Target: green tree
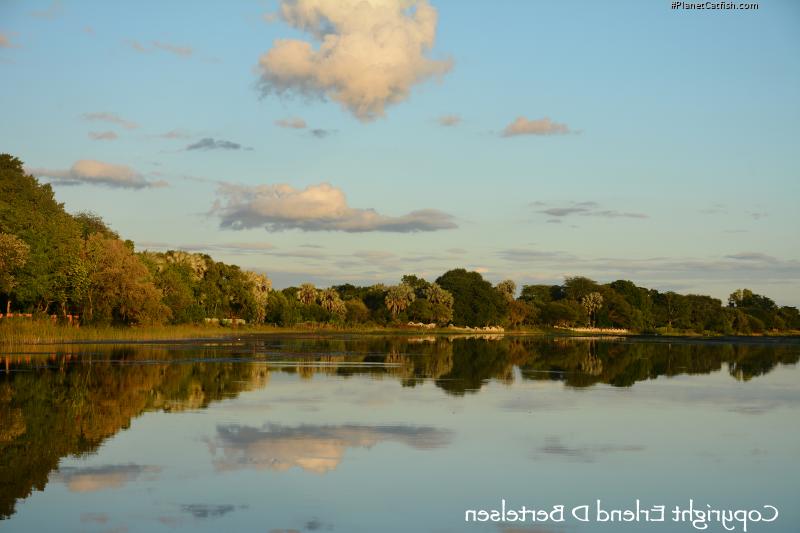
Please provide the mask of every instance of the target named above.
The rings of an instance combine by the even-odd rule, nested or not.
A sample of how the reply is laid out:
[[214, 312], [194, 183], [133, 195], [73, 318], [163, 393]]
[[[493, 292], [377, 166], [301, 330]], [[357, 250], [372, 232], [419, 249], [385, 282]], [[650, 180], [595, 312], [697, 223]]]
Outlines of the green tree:
[[17, 283], [16, 279], [16, 275], [20, 268], [24, 266], [29, 256], [30, 248], [25, 242], [13, 235], [5, 233], [0, 233], [0, 293], [7, 294], [7, 302], [6, 311], [10, 310], [11, 294]]
[[573, 300], [563, 300], [559, 301], [554, 301], [546, 304], [542, 310], [541, 319], [545, 324], [554, 326], [565, 327], [569, 327], [586, 324], [588, 320], [585, 309], [577, 302]]
[[161, 302], [162, 292], [152, 283], [149, 270], [129, 248], [120, 240], [106, 237], [97, 233], [87, 239], [84, 252], [88, 275], [88, 286], [84, 311], [86, 320], [100, 323], [155, 324], [167, 321], [170, 317], [169, 309]]
[[265, 275], [245, 270], [244, 275], [249, 285], [252, 299], [255, 305], [255, 313], [254, 320], [259, 323], [264, 323], [266, 315], [266, 308], [270, 291], [272, 287], [272, 283]]
[[749, 289], [739, 289], [731, 294], [728, 300], [729, 307], [752, 308], [760, 309], [766, 311], [776, 311], [778, 308], [774, 301], [768, 297], [756, 294]]
[[502, 281], [498, 283], [496, 289], [505, 297], [508, 302], [514, 300], [516, 291], [516, 283], [512, 280], [508, 279]]
[[596, 292], [600, 289], [598, 283], [588, 278], [579, 276], [565, 278], [564, 287], [564, 292], [567, 298], [580, 302], [582, 298], [592, 292]]
[[425, 292], [431, 284], [424, 279], [417, 276], [411, 274], [402, 276], [401, 280], [401, 284], [411, 287], [414, 292], [416, 297], [420, 298], [424, 297]]
[[503, 323], [507, 305], [504, 297], [487, 281], [477, 272], [469, 272], [464, 269], [455, 269], [447, 272], [437, 279], [436, 283], [452, 294], [454, 299], [453, 310], [453, 321], [456, 325], [475, 326], [495, 325]]
[[81, 240], [78, 224], [55, 199], [54, 193], [50, 184], [40, 184], [36, 178], [25, 173], [21, 160], [7, 154], [0, 154], [0, 233], [12, 234], [29, 246], [28, 260], [15, 274], [14, 300], [24, 309], [45, 312], [63, 290], [62, 284], [68, 279], [68, 270], [71, 263], [80, 254]]
[[364, 302], [358, 299], [351, 299], [344, 302], [346, 310], [346, 321], [351, 324], [360, 324], [367, 323], [370, 318], [370, 312]]
[[73, 215], [74, 220], [77, 222], [81, 236], [85, 241], [90, 236], [96, 233], [99, 233], [106, 237], [118, 239], [120, 238], [119, 234], [110, 229], [100, 216], [95, 213], [86, 211]]
[[526, 285], [522, 288], [519, 300], [536, 306], [540, 308], [550, 302], [564, 298], [563, 289], [560, 285]]

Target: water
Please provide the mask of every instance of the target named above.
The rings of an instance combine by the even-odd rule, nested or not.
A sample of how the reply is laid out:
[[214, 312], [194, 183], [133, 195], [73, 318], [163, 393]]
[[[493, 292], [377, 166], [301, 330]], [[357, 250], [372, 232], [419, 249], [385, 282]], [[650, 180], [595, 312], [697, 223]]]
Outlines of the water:
[[[47, 348], [45, 353], [0, 353], [0, 511], [2, 531], [136, 532], [140, 531], [413, 532], [697, 531], [689, 522], [671, 522], [670, 509], [694, 502], [695, 509], [757, 509], [770, 504], [780, 511], [776, 522], [748, 523], [748, 531], [800, 532], [800, 508], [795, 501], [800, 485], [798, 408], [800, 404], [799, 343], [785, 339], [730, 343], [482, 337], [477, 338], [343, 336], [248, 337], [237, 341], [154, 345], [73, 345]], [[562, 522], [507, 522], [464, 522], [467, 511], [500, 509], [504, 498], [507, 508], [565, 509]], [[666, 506], [662, 522], [596, 522], [597, 499], [603, 510]], [[590, 522], [578, 522], [569, 511], [588, 504]], [[711, 520], [706, 531], [725, 531], [719, 523]]]

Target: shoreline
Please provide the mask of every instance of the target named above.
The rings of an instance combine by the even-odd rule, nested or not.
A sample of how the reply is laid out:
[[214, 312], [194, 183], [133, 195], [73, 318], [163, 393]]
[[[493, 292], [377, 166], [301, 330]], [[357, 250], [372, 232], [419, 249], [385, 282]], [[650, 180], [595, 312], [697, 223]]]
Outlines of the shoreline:
[[7, 323], [0, 325], [0, 347], [78, 344], [145, 344], [184, 343], [238, 340], [244, 337], [300, 334], [305, 335], [376, 335], [414, 336], [418, 335], [464, 337], [484, 336], [501, 337], [542, 337], [609, 340], [618, 339], [634, 342], [679, 342], [773, 344], [778, 342], [795, 341], [800, 342], [800, 332], [792, 331], [755, 335], [705, 335], [694, 332], [675, 332], [652, 334], [629, 332], [624, 334], [598, 331], [571, 331], [560, 328], [528, 328], [498, 332], [445, 327], [430, 329], [423, 328], [379, 326], [371, 327], [335, 327], [315, 325], [284, 327], [267, 325], [257, 326], [228, 327], [203, 325], [184, 325], [141, 327], [108, 327], [86, 326], [80, 328], [36, 322], [21, 323]]

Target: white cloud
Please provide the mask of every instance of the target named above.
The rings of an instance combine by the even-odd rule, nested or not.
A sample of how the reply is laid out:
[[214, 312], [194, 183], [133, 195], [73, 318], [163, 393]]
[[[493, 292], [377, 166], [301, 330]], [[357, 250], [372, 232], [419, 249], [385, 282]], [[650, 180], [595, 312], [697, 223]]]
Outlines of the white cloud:
[[49, 179], [52, 183], [60, 185], [75, 185], [86, 184], [101, 185], [116, 188], [138, 189], [163, 187], [168, 184], [163, 181], [148, 181], [140, 174], [128, 166], [112, 164], [94, 160], [79, 160], [69, 169], [64, 170], [44, 169], [39, 168], [29, 169], [28, 172], [36, 176]]
[[326, 97], [338, 102], [362, 121], [369, 121], [384, 115], [385, 107], [407, 99], [413, 86], [430, 78], [443, 75], [452, 68], [452, 60], [433, 60], [427, 55], [434, 44], [438, 12], [424, 0], [338, 0], [334, 2], [323, 0], [282, 0], [279, 13], [281, 19], [293, 27], [311, 34], [318, 43], [316, 48], [308, 41], [293, 39], [275, 39], [272, 48], [259, 58], [261, 93], [296, 93]]
[[295, 427], [272, 425], [259, 428], [248, 426], [230, 425], [217, 427], [217, 436], [208, 443], [214, 457], [213, 462], [216, 469], [222, 471], [245, 469], [284, 471], [295, 468], [319, 474], [335, 470], [341, 462], [347, 450], [353, 448], [371, 448], [382, 442], [397, 442], [422, 450], [438, 448], [448, 445], [452, 437], [451, 432], [430, 427], [406, 426], [359, 426], [355, 425], [325, 426], [306, 425]]
[[92, 467], [61, 467], [54, 474], [54, 479], [63, 482], [71, 492], [93, 492], [106, 490], [114, 488], [119, 488], [130, 482], [136, 481], [141, 476], [153, 476], [161, 472], [161, 467], [131, 464], [107, 465]]
[[327, 231], [368, 232], [372, 231], [403, 232], [432, 231], [457, 227], [451, 215], [434, 209], [425, 209], [413, 211], [405, 215], [394, 217], [381, 214], [372, 209], [349, 208], [343, 191], [327, 183], [322, 183], [299, 190], [286, 184], [251, 186], [223, 184], [218, 191], [223, 201], [217, 200], [212, 211], [220, 217], [222, 228], [241, 229], [264, 227], [270, 231], [279, 231], [289, 229], [299, 229], [307, 231]]
[[507, 137], [519, 135], [546, 135], [563, 134], [572, 133], [567, 125], [551, 121], [548, 117], [530, 120], [520, 115], [502, 131], [502, 136]]
[[83, 118], [88, 121], [99, 121], [111, 123], [122, 127], [126, 129], [135, 129], [139, 127], [137, 123], [124, 119], [113, 113], [107, 112], [94, 112], [90, 113], [84, 113]]

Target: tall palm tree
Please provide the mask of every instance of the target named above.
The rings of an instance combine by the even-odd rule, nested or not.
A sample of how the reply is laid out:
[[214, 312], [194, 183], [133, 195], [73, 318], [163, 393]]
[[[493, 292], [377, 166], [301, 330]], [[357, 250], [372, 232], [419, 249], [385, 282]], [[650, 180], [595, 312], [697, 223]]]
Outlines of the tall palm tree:
[[330, 313], [337, 307], [337, 303], [343, 300], [339, 298], [339, 294], [334, 288], [331, 288], [320, 291], [319, 296], [319, 303], [322, 307], [324, 309]]
[[597, 311], [602, 307], [603, 301], [602, 295], [598, 292], [591, 292], [583, 297], [581, 300], [581, 305], [585, 308], [590, 320], [590, 325], [594, 328], [596, 315]]
[[412, 288], [405, 284], [401, 284], [389, 288], [389, 289], [385, 298], [385, 303], [388, 309], [394, 317], [401, 312], [408, 308], [408, 306], [415, 300], [415, 294]]
[[454, 301], [452, 294], [448, 291], [444, 289], [439, 285], [435, 283], [431, 283], [425, 290], [425, 298], [432, 304], [440, 304], [452, 308]]
[[315, 302], [317, 298], [317, 290], [313, 284], [309, 283], [303, 283], [300, 287], [297, 293], [297, 299], [305, 305], [309, 305]]

